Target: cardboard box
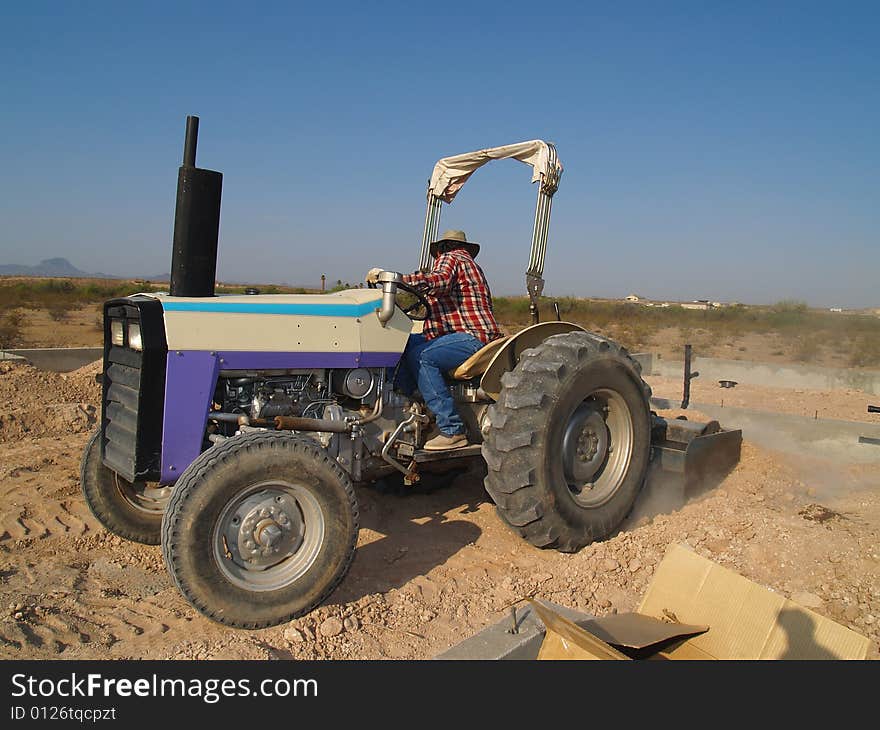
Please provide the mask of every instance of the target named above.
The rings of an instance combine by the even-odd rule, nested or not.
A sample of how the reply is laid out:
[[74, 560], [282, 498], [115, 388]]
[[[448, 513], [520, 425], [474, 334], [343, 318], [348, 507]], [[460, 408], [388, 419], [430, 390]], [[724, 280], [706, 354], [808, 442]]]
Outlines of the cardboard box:
[[871, 644], [868, 639], [737, 574], [712, 562], [681, 545], [672, 545], [658, 567], [637, 611], [594, 619], [582, 628], [536, 600], [533, 606], [547, 628], [537, 659], [701, 659], [866, 659]]

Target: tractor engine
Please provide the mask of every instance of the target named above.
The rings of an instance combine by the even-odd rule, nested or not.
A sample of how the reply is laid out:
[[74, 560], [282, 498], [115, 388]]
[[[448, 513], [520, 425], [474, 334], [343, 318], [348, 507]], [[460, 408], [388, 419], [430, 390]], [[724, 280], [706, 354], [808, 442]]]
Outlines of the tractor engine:
[[321, 417], [324, 404], [333, 403], [322, 370], [306, 373], [268, 377], [248, 376], [224, 378], [218, 384], [218, 401], [223, 412], [245, 414], [251, 419], [270, 419], [276, 416], [286, 416]]
[[[208, 420], [206, 437], [209, 442], [218, 443], [244, 432], [276, 429], [276, 418], [289, 418], [297, 421], [296, 425], [277, 426], [294, 430], [316, 439], [324, 450], [356, 478], [375, 477], [395, 469], [380, 453], [389, 434], [412, 415], [413, 402], [394, 391], [384, 368], [341, 368], [279, 371], [221, 371]], [[394, 454], [413, 454], [422, 428], [414, 427], [397, 435]], [[321, 427], [332, 421], [356, 423], [359, 436], [357, 444], [351, 437], [349, 429], [328, 429]], [[304, 423], [301, 419], [314, 419], [314, 426]]]
[[275, 374], [255, 373], [236, 373], [219, 379], [215, 396], [215, 403], [223, 413], [246, 415], [250, 421], [269, 421], [280, 415], [308, 418], [324, 418], [327, 406], [334, 406], [330, 410], [337, 417], [348, 415], [359, 416], [364, 408], [372, 408], [380, 391], [383, 375], [379, 369], [352, 368], [348, 369], [323, 369]]

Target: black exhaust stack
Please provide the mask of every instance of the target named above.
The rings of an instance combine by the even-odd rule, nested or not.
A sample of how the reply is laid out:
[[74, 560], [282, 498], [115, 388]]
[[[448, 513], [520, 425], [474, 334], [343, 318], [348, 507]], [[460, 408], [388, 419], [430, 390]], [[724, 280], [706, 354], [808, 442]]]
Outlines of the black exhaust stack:
[[179, 169], [173, 241], [173, 249], [170, 288], [170, 295], [185, 297], [214, 297], [220, 217], [222, 173], [195, 167], [199, 117], [187, 116], [186, 131], [183, 164]]

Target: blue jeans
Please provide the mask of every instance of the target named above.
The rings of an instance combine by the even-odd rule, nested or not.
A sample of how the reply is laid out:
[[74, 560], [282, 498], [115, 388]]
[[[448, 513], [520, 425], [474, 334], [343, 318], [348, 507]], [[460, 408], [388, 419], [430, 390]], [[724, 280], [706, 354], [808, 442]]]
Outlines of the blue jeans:
[[446, 436], [465, 433], [465, 425], [455, 409], [454, 401], [444, 374], [454, 369], [483, 347], [483, 343], [471, 334], [464, 332], [454, 332], [427, 341], [423, 334], [411, 334], [408, 341], [399, 366], [395, 386], [408, 395], [412, 395], [417, 386], [428, 407], [435, 416], [438, 428]]

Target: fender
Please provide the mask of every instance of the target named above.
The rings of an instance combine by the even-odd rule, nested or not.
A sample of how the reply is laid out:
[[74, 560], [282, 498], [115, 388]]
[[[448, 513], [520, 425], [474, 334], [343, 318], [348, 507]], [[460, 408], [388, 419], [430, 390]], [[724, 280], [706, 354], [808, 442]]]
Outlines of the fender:
[[504, 373], [513, 370], [523, 352], [528, 349], [536, 346], [552, 335], [561, 334], [573, 331], [587, 331], [582, 326], [569, 322], [551, 321], [530, 326], [511, 336], [495, 354], [486, 369], [481, 380], [481, 389], [496, 401], [499, 397], [501, 389], [501, 379]]

